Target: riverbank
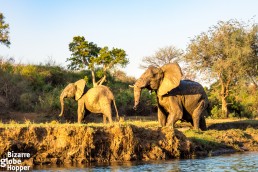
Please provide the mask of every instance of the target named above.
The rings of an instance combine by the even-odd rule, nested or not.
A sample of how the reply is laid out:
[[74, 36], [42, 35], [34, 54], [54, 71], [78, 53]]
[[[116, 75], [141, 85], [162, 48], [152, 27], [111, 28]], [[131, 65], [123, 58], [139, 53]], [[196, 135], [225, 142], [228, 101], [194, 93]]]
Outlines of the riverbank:
[[158, 127], [157, 121], [126, 121], [105, 126], [101, 124], [84, 124], [80, 125], [76, 124], [62, 124], [55, 122], [44, 124], [33, 124], [29, 122], [22, 124], [11, 123], [9, 124], [0, 124], [0, 158], [4, 158], [8, 152], [29, 153], [31, 157], [22, 159], [23, 165], [60, 164], [83, 164], [91, 162], [116, 162], [140, 160], [148, 161], [149, 160], [163, 160], [179, 158], [190, 158], [204, 156], [212, 156], [224, 153], [243, 151], [258, 151], [258, 120], [236, 121], [212, 123], [208, 123], [209, 131], [196, 131], [189, 129], [188, 124], [181, 123], [177, 124], [177, 129], [174, 130], [169, 127]]

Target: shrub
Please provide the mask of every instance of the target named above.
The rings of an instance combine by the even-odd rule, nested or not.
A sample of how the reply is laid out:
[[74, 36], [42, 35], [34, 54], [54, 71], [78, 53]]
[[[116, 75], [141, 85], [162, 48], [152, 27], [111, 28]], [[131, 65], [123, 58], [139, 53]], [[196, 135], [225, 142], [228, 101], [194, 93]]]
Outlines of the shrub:
[[221, 107], [220, 109], [218, 105], [217, 105], [213, 106], [213, 107], [211, 111], [211, 118], [217, 119], [222, 117], [221, 114], [222, 116], [222, 112]]
[[61, 89], [57, 87], [50, 91], [38, 96], [38, 102], [35, 108], [36, 111], [41, 112], [55, 112], [59, 110], [60, 109], [60, 105], [59, 96], [61, 91], [60, 91]]
[[128, 115], [130, 116], [135, 114], [135, 111], [133, 109], [134, 102], [133, 91], [131, 89], [127, 89], [127, 90], [122, 91], [118, 93], [115, 95], [115, 99], [120, 116], [121, 115]]
[[28, 112], [29, 111], [33, 111], [34, 109], [35, 104], [36, 100], [37, 97], [30, 92], [25, 92], [27, 93], [22, 93], [20, 96], [19, 100], [18, 107], [19, 110]]

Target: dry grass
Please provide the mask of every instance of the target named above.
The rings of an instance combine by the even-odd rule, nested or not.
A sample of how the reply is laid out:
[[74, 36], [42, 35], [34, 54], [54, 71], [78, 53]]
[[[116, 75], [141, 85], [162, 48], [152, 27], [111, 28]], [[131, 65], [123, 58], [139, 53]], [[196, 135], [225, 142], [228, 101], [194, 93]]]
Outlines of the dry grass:
[[22, 127], [35, 126], [39, 127], [56, 126], [76, 126], [81, 127], [79, 126], [98, 127], [108, 127], [114, 125], [126, 126], [130, 125], [134, 125], [140, 127], [158, 127], [159, 125], [157, 121], [152, 117], [139, 117], [135, 116], [137, 117], [131, 117], [123, 118], [118, 122], [114, 120], [113, 124], [107, 123], [108, 124], [104, 124], [101, 122], [93, 122], [80, 124], [76, 123], [72, 123], [68, 122], [62, 123], [61, 122], [57, 120], [53, 120], [49, 122], [41, 123], [35, 123], [35, 122], [28, 119], [25, 119], [24, 122], [18, 122], [14, 120], [10, 120], [9, 122], [5, 123], [4, 124], [1, 120], [0, 123], [0, 127], [4, 128], [15, 127]]
[[[14, 120], [10, 120], [9, 122], [5, 123], [3, 123], [0, 119], [0, 127], [16, 127], [37, 126], [81, 126], [98, 127], [102, 127], [114, 125], [122, 125], [120, 126], [134, 125], [140, 127], [148, 127], [146, 128], [153, 127], [158, 127], [159, 125], [156, 116], [135, 116], [131, 117], [127, 117], [123, 118], [118, 122], [114, 120], [113, 124], [107, 123], [108, 124], [104, 124], [101, 122], [93, 122], [80, 124], [76, 123], [72, 123], [68, 122], [62, 123], [61, 122], [57, 120], [53, 120], [49, 122], [41, 123], [35, 123], [35, 122], [25, 118], [24, 122], [18, 122]], [[207, 126], [210, 126], [214, 124], [233, 123], [241, 123], [258, 125], [258, 120], [237, 119], [208, 119], [206, 120]], [[192, 124], [179, 121], [176, 123], [178, 127], [182, 128], [183, 127], [188, 127]]]

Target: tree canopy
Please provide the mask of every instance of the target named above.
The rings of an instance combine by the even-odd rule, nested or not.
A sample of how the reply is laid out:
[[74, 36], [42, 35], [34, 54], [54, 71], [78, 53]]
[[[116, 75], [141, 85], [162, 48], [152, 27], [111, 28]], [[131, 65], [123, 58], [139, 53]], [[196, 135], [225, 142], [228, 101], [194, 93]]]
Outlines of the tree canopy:
[[210, 76], [218, 79], [219, 83], [220, 93], [222, 104], [222, 112], [226, 118], [228, 113], [227, 106], [228, 104], [227, 99], [230, 93], [230, 88], [234, 85], [238, 84], [239, 78], [252, 78], [253, 81], [255, 81], [257, 77], [257, 66], [258, 68], [257, 59], [258, 52], [257, 54], [258, 29], [257, 24], [248, 24], [234, 20], [230, 20], [226, 22], [219, 21], [216, 25], [211, 27], [208, 32], [202, 33], [194, 38], [189, 45], [187, 49], [187, 53], [185, 56], [186, 60], [190, 62], [192, 66], [196, 69], [200, 71], [206, 71]]
[[10, 43], [9, 36], [9, 24], [6, 24], [4, 19], [5, 19], [4, 15], [0, 12], [0, 43], [4, 44], [5, 46], [9, 47]]
[[[124, 68], [129, 62], [129, 61], [126, 57], [126, 52], [122, 49], [116, 48], [112, 48], [111, 50], [106, 46], [102, 48], [97, 46], [97, 44], [88, 41], [82, 36], [75, 36], [72, 41], [69, 45], [69, 49], [72, 53], [70, 58], [66, 59], [71, 63], [68, 66], [68, 68], [76, 70], [86, 68], [90, 70], [92, 74], [92, 81], [94, 86], [96, 85], [100, 85], [105, 81], [106, 77], [106, 72], [111, 69], [116, 65], [120, 65]], [[95, 76], [95, 75], [98, 68], [98, 75], [103, 77], [98, 81], [96, 83]]]

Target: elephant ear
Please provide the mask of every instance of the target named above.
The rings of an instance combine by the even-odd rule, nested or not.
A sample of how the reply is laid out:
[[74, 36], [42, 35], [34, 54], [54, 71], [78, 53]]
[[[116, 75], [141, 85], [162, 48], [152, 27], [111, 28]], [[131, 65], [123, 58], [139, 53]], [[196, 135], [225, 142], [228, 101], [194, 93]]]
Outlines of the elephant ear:
[[74, 83], [76, 87], [75, 98], [76, 101], [78, 101], [82, 96], [84, 92], [84, 89], [86, 85], [86, 81], [84, 79], [80, 79], [82, 80], [79, 80]]
[[158, 91], [158, 95], [162, 95], [161, 96], [166, 94], [170, 91], [178, 86], [179, 86], [181, 78], [182, 78], [182, 72], [180, 66], [176, 63], [170, 63], [161, 67], [161, 68], [163, 72], [163, 79], [160, 84]]

